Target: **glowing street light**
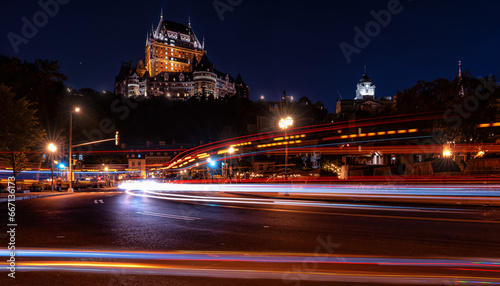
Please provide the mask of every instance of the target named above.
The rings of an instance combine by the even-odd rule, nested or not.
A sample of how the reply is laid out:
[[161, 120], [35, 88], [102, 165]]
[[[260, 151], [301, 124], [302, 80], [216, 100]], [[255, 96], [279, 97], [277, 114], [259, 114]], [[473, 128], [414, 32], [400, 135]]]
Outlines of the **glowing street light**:
[[51, 143], [50, 143], [47, 148], [48, 148], [49, 151], [53, 153], [57, 150], [57, 146], [55, 144]]
[[446, 148], [443, 152], [443, 157], [447, 158], [451, 157], [451, 151], [447, 149]]
[[282, 129], [286, 130], [289, 127], [293, 125], [293, 121], [292, 117], [288, 116], [285, 118], [280, 119], [279, 123], [279, 127]]
[[58, 151], [57, 150], [57, 146], [55, 144], [51, 143], [50, 143], [47, 148], [51, 153], [50, 159], [51, 165], [51, 191], [54, 191], [53, 174], [53, 164], [54, 164], [53, 160], [54, 152]]
[[288, 142], [286, 141], [287, 139], [287, 128], [293, 125], [293, 121], [292, 117], [288, 116], [285, 118], [280, 119], [279, 123], [279, 127], [284, 130], [285, 134], [285, 147], [286, 151], [285, 156], [285, 181], [287, 178], [287, 172], [288, 154]]

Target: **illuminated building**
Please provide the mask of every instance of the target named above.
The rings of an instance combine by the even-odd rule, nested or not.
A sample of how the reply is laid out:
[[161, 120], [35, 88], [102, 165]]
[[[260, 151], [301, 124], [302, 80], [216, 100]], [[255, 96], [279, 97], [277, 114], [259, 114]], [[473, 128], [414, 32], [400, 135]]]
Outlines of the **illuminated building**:
[[133, 64], [131, 60], [129, 63], [123, 62], [119, 74], [116, 78], [115, 85], [115, 94], [120, 94], [124, 95], [128, 97], [142, 96], [147, 96], [147, 91], [148, 79], [149, 75], [145, 69], [142, 61], [139, 62], [136, 68], [133, 68]]
[[365, 72], [357, 84], [355, 99], [342, 99], [337, 101], [336, 110], [337, 119], [346, 120], [357, 118], [364, 118], [379, 114], [387, 108], [391, 108], [393, 101], [391, 97], [380, 97], [378, 100], [375, 96], [375, 86], [371, 80]]
[[209, 98], [207, 97], [221, 98], [235, 96], [249, 98], [249, 88], [244, 82], [240, 75], [235, 79], [228, 74], [218, 71], [210, 61], [206, 53], [204, 42], [200, 43], [190, 24], [186, 25], [165, 20], [162, 15], [156, 29], [151, 29], [147, 36], [145, 51], [145, 64], [141, 60], [134, 69], [132, 63], [123, 63], [115, 82], [115, 94], [121, 94], [128, 97], [147, 96], [164, 96], [171, 99], [185, 100], [191, 97]]
[[203, 44], [201, 44], [191, 28], [191, 24], [186, 25], [173, 22], [164, 19], [162, 14], [156, 29], [152, 28], [146, 39], [145, 56], [145, 64], [150, 76], [154, 77], [162, 72], [190, 72], [191, 61], [195, 58], [199, 61], [206, 52]]
[[355, 100], [368, 99], [375, 99], [375, 86], [371, 80], [365, 72], [357, 85], [356, 94]]

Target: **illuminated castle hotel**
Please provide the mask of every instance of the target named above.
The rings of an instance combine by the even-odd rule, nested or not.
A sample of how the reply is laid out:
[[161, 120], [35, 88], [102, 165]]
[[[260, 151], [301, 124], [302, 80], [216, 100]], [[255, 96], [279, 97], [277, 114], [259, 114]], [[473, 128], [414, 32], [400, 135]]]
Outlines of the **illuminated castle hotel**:
[[147, 36], [145, 51], [145, 63], [141, 59], [134, 68], [132, 62], [123, 63], [115, 82], [115, 94], [121, 94], [128, 97], [147, 96], [165, 96], [172, 99], [186, 100], [192, 96], [221, 98], [235, 96], [249, 98], [249, 89], [239, 74], [236, 79], [225, 73], [218, 71], [209, 60], [205, 48], [205, 44], [200, 42], [191, 28], [191, 23], [186, 25], [164, 20], [162, 15], [156, 29], [151, 29]]

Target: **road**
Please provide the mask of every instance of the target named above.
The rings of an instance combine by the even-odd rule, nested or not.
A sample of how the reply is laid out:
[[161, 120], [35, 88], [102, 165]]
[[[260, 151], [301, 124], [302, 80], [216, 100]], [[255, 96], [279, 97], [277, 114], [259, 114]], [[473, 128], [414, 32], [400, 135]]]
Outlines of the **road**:
[[[71, 195], [16, 201], [16, 220], [17, 278], [8, 280], [7, 272], [1, 272], [0, 282], [5, 280], [11, 285], [34, 285], [29, 283], [36, 280], [38, 285], [274, 285], [323, 285], [326, 281], [339, 285], [350, 282], [372, 285], [418, 285], [422, 284], [449, 285], [467, 285], [468, 281], [500, 283], [500, 218], [496, 209], [453, 206], [391, 205], [375, 205], [344, 203], [331, 203], [308, 201], [308, 205], [275, 204], [276, 200], [257, 199], [250, 203], [226, 202], [182, 202], [142, 196], [143, 191], [130, 192], [76, 193]], [[208, 194], [200, 192], [191, 194], [200, 197], [241, 198], [231, 194]], [[7, 203], [0, 204], [0, 219], [7, 223]], [[8, 236], [2, 235], [1, 243], [6, 250]]]

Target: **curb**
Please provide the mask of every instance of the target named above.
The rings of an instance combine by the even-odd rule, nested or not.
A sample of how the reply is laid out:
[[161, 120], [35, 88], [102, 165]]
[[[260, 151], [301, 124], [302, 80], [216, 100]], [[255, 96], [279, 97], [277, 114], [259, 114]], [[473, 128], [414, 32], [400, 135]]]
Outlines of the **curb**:
[[[61, 193], [63, 194], [58, 194], [40, 195], [36, 195], [22, 196], [16, 197], [14, 201], [24, 200], [29, 199], [41, 198], [55, 196], [68, 195], [72, 193]], [[4, 197], [6, 198], [0, 198], [0, 203], [4, 202], [8, 202], [8, 197]]]

